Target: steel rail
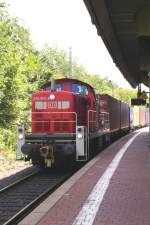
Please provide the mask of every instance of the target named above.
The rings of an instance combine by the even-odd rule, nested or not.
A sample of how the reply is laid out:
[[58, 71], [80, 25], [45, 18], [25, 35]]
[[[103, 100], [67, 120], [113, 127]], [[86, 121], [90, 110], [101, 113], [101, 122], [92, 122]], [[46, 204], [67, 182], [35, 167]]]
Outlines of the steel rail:
[[34, 200], [26, 206], [11, 218], [6, 222], [2, 225], [15, 225], [19, 223], [17, 222], [19, 222], [29, 213], [39, 204], [49, 195], [54, 191], [65, 181], [71, 176], [69, 175], [68, 175], [61, 180], [61, 181], [49, 188], [47, 188], [47, 190], [40, 195]]
[[80, 168], [78, 167], [74, 167], [69, 171], [67, 170], [63, 171], [59, 171], [55, 170], [50, 172], [42, 171], [40, 174], [40, 171], [36, 171], [36, 172], [26, 176], [15, 182], [0, 190], [0, 225], [13, 225], [18, 224], [19, 220], [20, 221], [29, 213], [50, 194]]
[[20, 179], [18, 179], [18, 180], [13, 182], [5, 187], [0, 189], [0, 194], [4, 193], [4, 192], [18, 184], [22, 182], [35, 175], [39, 173], [40, 170], [39, 170], [35, 172], [30, 173], [32, 174], [27, 175]]

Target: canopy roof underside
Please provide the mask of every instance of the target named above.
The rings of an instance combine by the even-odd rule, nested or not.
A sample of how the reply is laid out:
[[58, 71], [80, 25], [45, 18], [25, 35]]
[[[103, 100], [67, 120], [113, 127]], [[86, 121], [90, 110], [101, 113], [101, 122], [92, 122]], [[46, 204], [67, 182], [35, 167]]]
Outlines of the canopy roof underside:
[[125, 78], [131, 85], [134, 89], [138, 84], [143, 83], [147, 86], [149, 85], [149, 79], [148, 74], [149, 66], [147, 70], [147, 60], [150, 65], [150, 58], [147, 58], [148, 52], [149, 52], [147, 47], [145, 47], [145, 43], [143, 37], [148, 41], [149, 36], [145, 33], [143, 34], [141, 30], [142, 25], [140, 25], [141, 23], [145, 24], [147, 20], [145, 15], [142, 17], [140, 12], [143, 12], [143, 9], [147, 9], [150, 5], [149, 0], [114, 0], [116, 1], [108, 0], [83, 0], [90, 14], [92, 22], [96, 27], [98, 33], [102, 38], [114, 62], [121, 72]]

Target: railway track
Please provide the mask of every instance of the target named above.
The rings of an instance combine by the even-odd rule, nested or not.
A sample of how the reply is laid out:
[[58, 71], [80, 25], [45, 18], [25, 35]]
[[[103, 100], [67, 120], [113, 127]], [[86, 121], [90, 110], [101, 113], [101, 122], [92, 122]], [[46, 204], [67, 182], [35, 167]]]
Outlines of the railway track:
[[0, 180], [0, 190], [6, 187], [6, 186], [10, 186], [9, 185], [18, 181], [21, 179], [22, 179], [27, 176], [37, 171], [39, 171], [39, 168], [35, 167], [36, 166], [33, 166], [26, 168], [17, 172], [6, 177], [2, 177]]
[[13, 225], [17, 224], [20, 220], [44, 199], [47, 195], [51, 193], [62, 183], [76, 171], [78, 169], [74, 169], [74, 170], [69, 172], [61, 171], [63, 172], [58, 171], [44, 172], [40, 171], [29, 175], [19, 180], [0, 190], [0, 225], [8, 225], [13, 224]]

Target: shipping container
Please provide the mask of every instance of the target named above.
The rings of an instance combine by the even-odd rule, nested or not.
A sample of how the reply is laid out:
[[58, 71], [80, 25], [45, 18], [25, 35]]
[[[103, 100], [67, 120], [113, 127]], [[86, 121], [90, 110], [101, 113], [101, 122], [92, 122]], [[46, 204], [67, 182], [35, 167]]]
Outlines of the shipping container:
[[149, 110], [150, 109], [146, 108], [145, 116], [146, 126], [149, 126]]
[[140, 127], [140, 123], [139, 112], [139, 107], [138, 106], [134, 106], [133, 108], [134, 120], [134, 125], [135, 129], [136, 127]]
[[140, 125], [141, 127], [146, 126], [146, 108], [141, 107], [143, 108], [141, 108], [140, 106], [139, 111], [139, 117]]
[[121, 129], [129, 129], [130, 125], [129, 126], [130, 118], [129, 119], [130, 115], [129, 106], [125, 103], [120, 101], [120, 105], [121, 111], [120, 109], [121, 114], [120, 118], [121, 122]]
[[97, 97], [99, 104], [100, 108], [100, 112], [101, 116], [103, 114], [109, 115], [109, 130], [110, 132], [114, 132], [120, 130], [120, 101], [108, 95], [104, 94], [105, 95], [101, 94], [103, 95], [98, 94]]
[[133, 108], [130, 108], [130, 128], [133, 129], [134, 129], [134, 113]]

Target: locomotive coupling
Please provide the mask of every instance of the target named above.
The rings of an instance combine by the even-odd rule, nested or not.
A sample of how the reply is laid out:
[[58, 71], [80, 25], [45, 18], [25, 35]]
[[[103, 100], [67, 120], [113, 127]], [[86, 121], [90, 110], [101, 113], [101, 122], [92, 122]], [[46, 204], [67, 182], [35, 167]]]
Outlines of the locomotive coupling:
[[54, 163], [54, 160], [53, 147], [52, 145], [45, 145], [41, 147], [40, 150], [41, 155], [44, 159], [46, 168], [47, 167], [51, 167]]

